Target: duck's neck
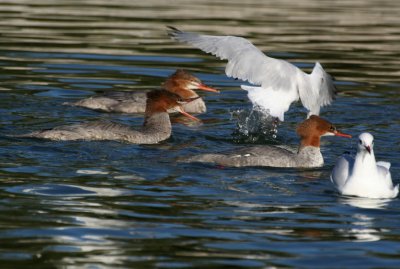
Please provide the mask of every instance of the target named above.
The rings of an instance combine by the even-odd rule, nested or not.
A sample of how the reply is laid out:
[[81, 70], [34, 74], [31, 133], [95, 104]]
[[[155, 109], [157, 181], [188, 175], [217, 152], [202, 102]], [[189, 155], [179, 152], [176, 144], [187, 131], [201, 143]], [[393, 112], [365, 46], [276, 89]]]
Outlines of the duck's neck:
[[301, 137], [301, 139], [299, 149], [300, 152], [301, 148], [310, 146], [320, 148], [320, 136], [305, 136]]
[[301, 140], [296, 158], [297, 161], [299, 166], [306, 167], [318, 167], [323, 165], [324, 163], [323, 157], [320, 150], [320, 137], [318, 136], [314, 136], [312, 137], [308, 136], [306, 137], [302, 137]]
[[324, 160], [321, 152], [319, 147], [307, 146], [300, 148], [299, 151], [295, 157], [297, 164], [298, 167], [319, 167], [323, 165], [324, 164]]
[[143, 131], [154, 133], [168, 133], [168, 137], [171, 133], [171, 124], [169, 116], [170, 115], [166, 112], [154, 112], [156, 113], [146, 114], [145, 119], [143, 126]]
[[156, 113], [146, 114], [144, 123], [140, 132], [135, 135], [138, 136], [133, 139], [140, 139], [142, 144], [153, 144], [165, 140], [169, 138], [171, 134], [171, 124], [168, 112], [154, 112]]

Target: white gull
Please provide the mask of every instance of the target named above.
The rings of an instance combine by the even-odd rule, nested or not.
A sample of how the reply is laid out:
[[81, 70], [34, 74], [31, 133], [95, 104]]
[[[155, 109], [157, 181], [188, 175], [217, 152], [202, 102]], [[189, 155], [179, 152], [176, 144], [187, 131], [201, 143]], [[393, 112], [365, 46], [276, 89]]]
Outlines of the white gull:
[[337, 162], [331, 174], [331, 180], [337, 189], [341, 194], [369, 198], [393, 198], [397, 196], [399, 191], [399, 185], [393, 186], [390, 170], [390, 163], [386, 162], [376, 162], [373, 147], [373, 136], [368, 133], [362, 133], [359, 137], [357, 153], [355, 159], [348, 155], [343, 155]]
[[292, 64], [284, 60], [276, 59], [267, 56], [246, 39], [241, 37], [231, 36], [221, 36], [203, 35], [195, 33], [182, 31], [170, 26], [169, 34], [173, 39], [190, 44], [198, 48], [207, 53], [213, 54], [223, 60], [228, 60], [225, 72], [227, 76], [246, 81], [259, 86], [249, 86], [243, 85], [240, 87], [248, 92], [248, 96], [254, 106], [259, 106], [268, 110], [271, 115], [278, 118], [282, 121], [284, 120], [284, 114], [289, 108], [291, 103], [300, 99], [303, 105], [308, 111], [308, 116], [313, 115], [319, 115], [321, 106], [322, 107], [330, 104], [334, 98], [336, 90], [331, 76], [325, 72], [321, 65], [317, 61], [311, 73], [307, 74]]

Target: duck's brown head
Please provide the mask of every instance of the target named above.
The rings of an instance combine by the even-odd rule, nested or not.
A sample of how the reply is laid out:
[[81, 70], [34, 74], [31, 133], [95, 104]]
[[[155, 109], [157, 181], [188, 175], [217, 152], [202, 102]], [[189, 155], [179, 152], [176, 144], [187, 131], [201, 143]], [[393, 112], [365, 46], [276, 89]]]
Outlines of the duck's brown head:
[[344, 137], [351, 138], [351, 135], [346, 134], [339, 132], [335, 126], [330, 122], [320, 117], [315, 115], [311, 115], [308, 119], [299, 124], [296, 130], [297, 134], [301, 137], [301, 146], [309, 146], [320, 147], [320, 136], [339, 136]]
[[177, 94], [183, 98], [190, 98], [199, 96], [193, 90], [202, 90], [212, 92], [219, 92], [219, 91], [206, 85], [199, 79], [193, 75], [186, 71], [179, 68], [175, 73], [168, 77], [166, 81], [162, 85], [163, 88], [168, 91]]
[[199, 121], [199, 119], [189, 114], [182, 109], [182, 105], [190, 102], [200, 97], [188, 98], [183, 98], [176, 94], [167, 91], [161, 90], [153, 90], [155, 91], [148, 92], [147, 95], [146, 108], [146, 112], [145, 112], [147, 116], [157, 113], [159, 113], [171, 111], [175, 111], [180, 113], [194, 120]]

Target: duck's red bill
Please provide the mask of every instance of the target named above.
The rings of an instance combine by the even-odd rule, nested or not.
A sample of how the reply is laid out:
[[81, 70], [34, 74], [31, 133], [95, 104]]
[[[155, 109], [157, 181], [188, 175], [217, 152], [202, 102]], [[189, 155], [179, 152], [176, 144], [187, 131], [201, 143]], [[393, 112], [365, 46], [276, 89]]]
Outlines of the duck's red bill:
[[352, 136], [348, 134], [342, 133], [338, 131], [335, 133], [335, 136], [345, 137], [348, 138], [352, 138]]
[[206, 91], [219, 93], [219, 90], [215, 89], [216, 88], [209, 87], [204, 84], [199, 84], [197, 87], [198, 89]]
[[190, 114], [186, 112], [180, 107], [179, 110], [180, 113], [185, 116], [195, 121], [201, 121], [201, 120]]

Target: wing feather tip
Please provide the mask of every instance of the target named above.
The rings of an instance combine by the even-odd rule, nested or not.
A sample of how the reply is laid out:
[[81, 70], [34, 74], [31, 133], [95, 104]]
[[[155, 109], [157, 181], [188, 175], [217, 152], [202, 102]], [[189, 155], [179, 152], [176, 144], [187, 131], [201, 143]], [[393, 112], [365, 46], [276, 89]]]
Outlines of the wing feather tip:
[[184, 32], [182, 32], [182, 31], [175, 27], [170, 25], [166, 25], [167, 29], [168, 27], [167, 32], [167, 34], [171, 37], [175, 38], [178, 35]]

